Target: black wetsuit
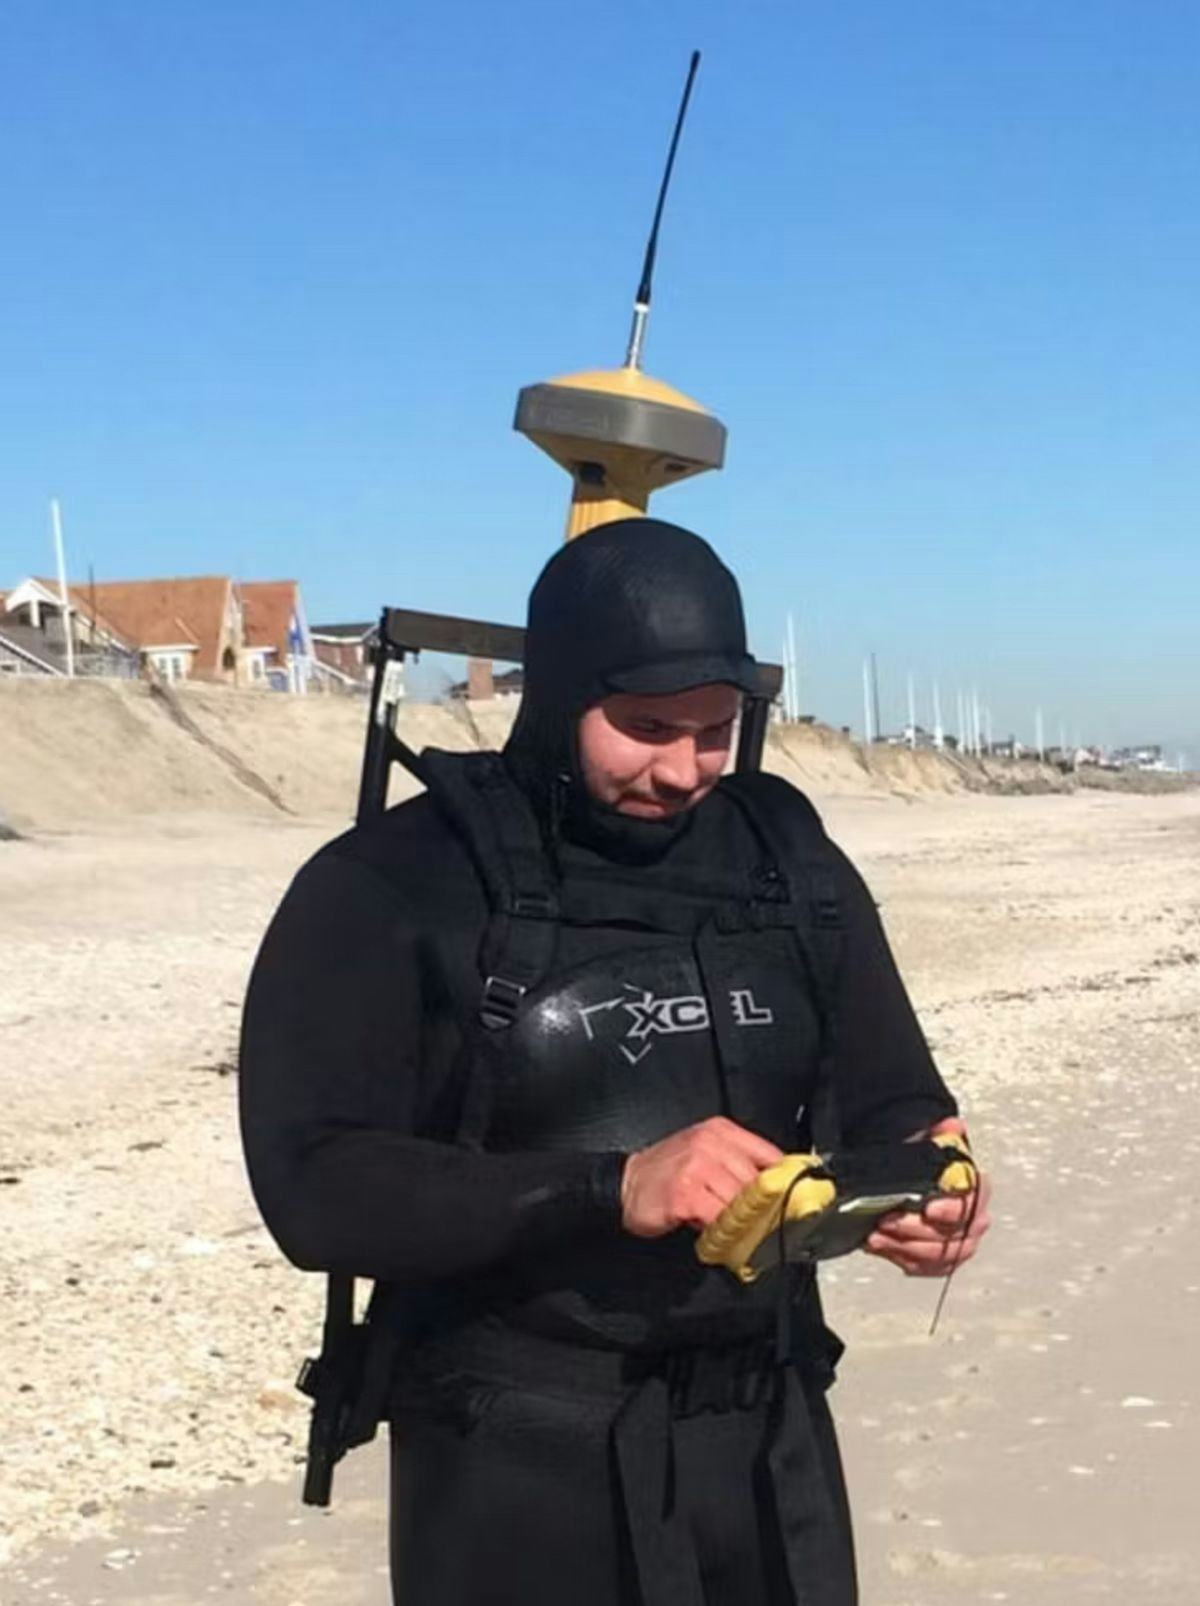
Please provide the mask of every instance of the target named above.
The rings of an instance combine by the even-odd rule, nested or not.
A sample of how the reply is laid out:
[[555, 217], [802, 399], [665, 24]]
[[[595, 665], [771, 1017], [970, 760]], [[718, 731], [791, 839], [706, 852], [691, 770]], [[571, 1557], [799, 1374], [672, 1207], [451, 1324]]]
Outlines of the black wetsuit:
[[[786, 1366], [761, 1362], [777, 1333], [778, 1274], [748, 1289], [696, 1260], [690, 1231], [647, 1242], [623, 1232], [618, 1195], [623, 1152], [710, 1114], [729, 1113], [790, 1149], [804, 1141], [795, 1119], [811, 1091], [820, 1035], [810, 985], [787, 931], [743, 929], [724, 956], [721, 985], [694, 970], [692, 930], [709, 929], [713, 907], [735, 901], [764, 854], [751, 825], [723, 786], [698, 806], [657, 856], [631, 864], [617, 846], [567, 820], [559, 850], [564, 903], [552, 976], [496, 1053], [482, 1152], [458, 1141], [470, 1086], [487, 902], [465, 846], [427, 796], [331, 843], [297, 876], [264, 941], [247, 1002], [242, 1050], [243, 1131], [255, 1196], [282, 1249], [299, 1267], [373, 1278], [397, 1287], [414, 1323], [394, 1402], [393, 1570], [401, 1606], [636, 1606], [848, 1606], [856, 1599], [848, 1516], [825, 1398], [835, 1351], [811, 1281], [793, 1289], [795, 1346]], [[869, 893], [847, 859], [827, 843], [843, 929], [836, 1001], [838, 1111], [847, 1140], [906, 1135], [954, 1112], [899, 979]], [[718, 1048], [720, 1010], [732, 1056]]]

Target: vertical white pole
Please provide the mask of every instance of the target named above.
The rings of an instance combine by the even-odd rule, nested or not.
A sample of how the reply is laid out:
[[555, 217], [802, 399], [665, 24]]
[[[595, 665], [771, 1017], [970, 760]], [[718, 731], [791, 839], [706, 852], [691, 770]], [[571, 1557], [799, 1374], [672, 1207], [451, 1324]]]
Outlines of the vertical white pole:
[[936, 680], [933, 684], [934, 741], [936, 749], [940, 751], [944, 749], [944, 733], [940, 700], [940, 689]]
[[967, 745], [965, 706], [963, 693], [961, 688], [956, 688], [957, 722], [958, 752], [962, 753], [967, 751]]
[[791, 694], [791, 718], [798, 722], [800, 711], [799, 680], [794, 619], [790, 611], [787, 617], [787, 629]]
[[782, 720], [786, 723], [791, 720], [791, 674], [788, 659], [788, 647], [787, 640], [785, 635], [782, 645], [781, 655], [783, 674], [781, 705]]
[[984, 709], [985, 721], [985, 730], [986, 748], [990, 755], [994, 744], [992, 718], [990, 706]]
[[977, 688], [973, 687], [971, 693], [971, 706], [970, 711], [972, 734], [972, 752], [976, 757], [980, 757], [980, 731], [979, 702]]
[[863, 664], [864, 727], [865, 743], [869, 747], [873, 741], [870, 664], [868, 660], [864, 659]]
[[1036, 711], [1035, 725], [1036, 743], [1039, 761], [1043, 761], [1045, 756], [1044, 747], [1044, 735], [1043, 712], [1039, 706]]
[[907, 678], [908, 706], [909, 741], [910, 749], [916, 750], [916, 717], [915, 684], [913, 673], [910, 671]]
[[69, 600], [65, 574], [65, 561], [61, 519], [59, 504], [57, 498], [51, 499], [50, 508], [55, 546], [68, 679], [74, 677], [74, 652]]

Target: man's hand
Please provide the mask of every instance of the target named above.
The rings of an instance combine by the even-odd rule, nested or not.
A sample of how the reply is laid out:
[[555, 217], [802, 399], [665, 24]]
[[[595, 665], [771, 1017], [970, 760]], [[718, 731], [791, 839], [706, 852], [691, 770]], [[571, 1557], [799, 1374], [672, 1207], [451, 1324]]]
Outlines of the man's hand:
[[637, 1237], [656, 1238], [685, 1225], [699, 1231], [709, 1224], [759, 1172], [780, 1160], [784, 1153], [772, 1143], [724, 1117], [713, 1117], [676, 1133], [628, 1157], [622, 1179], [622, 1211], [625, 1230]]
[[[943, 1277], [973, 1257], [990, 1226], [988, 1207], [991, 1191], [989, 1180], [981, 1175], [976, 1193], [933, 1198], [921, 1211], [895, 1212], [882, 1218], [863, 1246], [865, 1251], [890, 1261], [910, 1276]], [[963, 1121], [952, 1117], [915, 1136], [923, 1138], [948, 1133], [966, 1136]], [[964, 1233], [964, 1223], [971, 1217], [969, 1229]]]

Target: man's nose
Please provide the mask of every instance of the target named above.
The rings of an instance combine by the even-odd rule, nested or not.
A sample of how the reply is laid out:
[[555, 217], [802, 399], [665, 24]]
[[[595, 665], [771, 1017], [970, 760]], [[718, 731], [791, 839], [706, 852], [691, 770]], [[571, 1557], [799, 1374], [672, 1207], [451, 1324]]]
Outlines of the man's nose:
[[653, 771], [654, 781], [662, 788], [687, 794], [695, 789], [700, 780], [696, 742], [692, 735], [680, 736], [668, 746], [660, 749]]

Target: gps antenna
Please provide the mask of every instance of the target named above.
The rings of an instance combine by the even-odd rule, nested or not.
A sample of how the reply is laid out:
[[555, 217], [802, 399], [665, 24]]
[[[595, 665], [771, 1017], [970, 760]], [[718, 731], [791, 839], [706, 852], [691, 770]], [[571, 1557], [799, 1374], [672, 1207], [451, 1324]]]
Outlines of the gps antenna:
[[694, 81], [700, 60], [700, 51], [693, 51], [669, 150], [645, 253], [640, 280], [635, 297], [633, 317], [625, 363], [627, 369], [640, 369], [646, 329], [650, 307], [652, 282], [660, 224], [678, 145]]
[[611, 369], [591, 369], [523, 387], [518, 394], [514, 426], [568, 473], [573, 483], [565, 533], [568, 541], [603, 523], [645, 515], [650, 495], [681, 480], [722, 466], [727, 432], [720, 420], [690, 397], [641, 370], [642, 355], [659, 230], [679, 140], [700, 56], [693, 52], [660, 187], [635, 300], [632, 326], [624, 366]]

